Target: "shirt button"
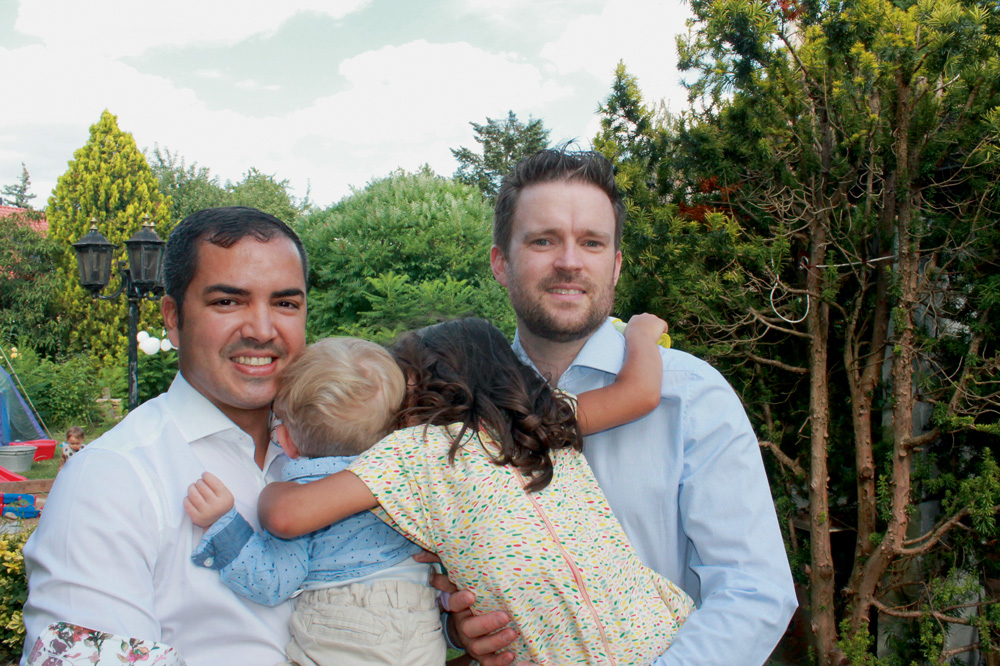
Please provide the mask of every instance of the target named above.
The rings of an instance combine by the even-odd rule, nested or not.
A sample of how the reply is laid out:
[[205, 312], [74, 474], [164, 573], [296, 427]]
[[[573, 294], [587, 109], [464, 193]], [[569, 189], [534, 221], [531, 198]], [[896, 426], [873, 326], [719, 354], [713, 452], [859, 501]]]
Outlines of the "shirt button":
[[210, 557], [209, 557], [204, 560], [203, 565], [206, 567], [211, 567], [214, 563], [214, 558]]

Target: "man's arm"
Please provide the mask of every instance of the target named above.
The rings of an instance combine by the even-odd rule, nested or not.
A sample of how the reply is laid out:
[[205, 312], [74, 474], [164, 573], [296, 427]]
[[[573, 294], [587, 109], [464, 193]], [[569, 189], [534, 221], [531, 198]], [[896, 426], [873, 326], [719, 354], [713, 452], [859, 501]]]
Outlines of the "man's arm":
[[685, 418], [684, 467], [678, 499], [682, 528], [693, 545], [688, 565], [700, 579], [700, 605], [682, 626], [669, 650], [655, 662], [655, 666], [756, 666], [764, 663], [784, 632], [796, 606], [794, 587], [756, 437], [737, 395], [714, 369], [706, 367], [700, 377], [692, 380]]
[[129, 463], [116, 453], [95, 449], [79, 456], [61, 471], [49, 496], [37, 529], [23, 549], [30, 592], [24, 608], [27, 651], [33, 647], [36, 639], [48, 626], [56, 622], [66, 622], [116, 634], [152, 641], [161, 641], [161, 627], [154, 614], [154, 590], [152, 577], [156, 561], [159, 518], [146, 492]]

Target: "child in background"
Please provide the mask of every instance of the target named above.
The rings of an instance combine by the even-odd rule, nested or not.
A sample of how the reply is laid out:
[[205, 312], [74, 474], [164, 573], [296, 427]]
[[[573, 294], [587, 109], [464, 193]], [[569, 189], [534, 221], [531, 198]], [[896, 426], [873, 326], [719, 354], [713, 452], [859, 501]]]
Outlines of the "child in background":
[[657, 405], [662, 371], [656, 341], [664, 329], [663, 323], [647, 315], [627, 330], [628, 360], [614, 385], [578, 396], [579, 427], [572, 403], [516, 357], [502, 333], [484, 320], [462, 320], [436, 325], [405, 336], [393, 350], [408, 382], [407, 400], [399, 421], [404, 426], [361, 455], [347, 470], [307, 484], [273, 483], [260, 495], [261, 523], [281, 536], [300, 535], [369, 508], [420, 545], [438, 555], [456, 586], [476, 594], [475, 613], [503, 610], [511, 614], [519, 637], [511, 647], [517, 658], [545, 666], [572, 664], [648, 664], [664, 652], [692, 608], [692, 600], [673, 584], [642, 565], [614, 517], [581, 452], [582, 435], [636, 419]]
[[60, 445], [61, 455], [60, 468], [73, 455], [81, 450], [84, 446], [85, 431], [79, 426], [71, 426], [66, 433], [66, 440]]

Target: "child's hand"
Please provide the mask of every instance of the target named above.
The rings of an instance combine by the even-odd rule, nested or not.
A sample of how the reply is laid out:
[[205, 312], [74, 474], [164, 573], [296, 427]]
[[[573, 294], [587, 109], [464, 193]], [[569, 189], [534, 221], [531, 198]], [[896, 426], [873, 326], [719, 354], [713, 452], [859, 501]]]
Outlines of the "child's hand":
[[625, 329], [624, 334], [627, 344], [632, 344], [638, 341], [651, 341], [655, 344], [662, 336], [668, 332], [668, 324], [663, 320], [653, 314], [643, 313], [631, 317]]
[[199, 480], [189, 486], [188, 495], [184, 499], [184, 507], [189, 516], [196, 525], [203, 528], [208, 528], [217, 520], [234, 507], [234, 496], [220, 479], [206, 471]]

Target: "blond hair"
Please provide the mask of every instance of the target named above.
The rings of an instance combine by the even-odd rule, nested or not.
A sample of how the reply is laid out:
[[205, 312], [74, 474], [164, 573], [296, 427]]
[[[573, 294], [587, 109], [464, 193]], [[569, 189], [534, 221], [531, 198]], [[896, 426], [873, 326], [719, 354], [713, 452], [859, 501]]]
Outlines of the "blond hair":
[[281, 377], [273, 406], [287, 427], [301, 455], [309, 457], [355, 455], [368, 449], [393, 429], [397, 413], [405, 396], [406, 384], [401, 370], [389, 352], [379, 345], [357, 338], [326, 338], [312, 344], [290, 364]]

